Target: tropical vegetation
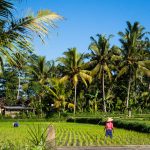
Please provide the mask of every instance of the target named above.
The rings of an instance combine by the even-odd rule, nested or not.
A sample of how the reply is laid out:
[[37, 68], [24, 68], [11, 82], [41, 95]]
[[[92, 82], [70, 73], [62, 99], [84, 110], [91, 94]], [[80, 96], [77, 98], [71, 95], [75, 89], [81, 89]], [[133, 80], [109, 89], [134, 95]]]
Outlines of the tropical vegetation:
[[37, 13], [37, 15], [30, 14], [20, 19], [16, 19], [13, 2], [9, 2], [8, 0], [1, 0], [0, 3], [0, 80], [0, 99], [2, 104], [12, 106], [16, 105], [32, 107], [35, 111], [33, 116], [37, 115], [39, 117], [50, 117], [52, 113], [68, 113], [87, 112], [95, 113], [100, 112], [115, 112], [124, 113], [131, 110], [140, 113], [150, 111], [150, 51], [149, 32], [146, 32], [144, 27], [138, 22], [130, 23], [132, 22], [127, 21], [127, 26], [124, 31], [120, 31], [118, 34], [120, 37], [120, 45], [111, 44], [112, 35], [108, 36], [107, 35], [97, 34], [96, 38], [91, 37], [91, 42], [87, 47], [87, 51], [83, 54], [78, 52], [77, 48], [70, 48], [63, 53], [57, 60], [46, 60], [45, 56], [37, 56], [34, 52], [32, 44], [32, 40], [35, 34], [44, 42], [44, 36], [48, 34], [50, 27], [55, 27], [55, 20], [60, 20], [64, 18], [48, 10], [42, 10]]

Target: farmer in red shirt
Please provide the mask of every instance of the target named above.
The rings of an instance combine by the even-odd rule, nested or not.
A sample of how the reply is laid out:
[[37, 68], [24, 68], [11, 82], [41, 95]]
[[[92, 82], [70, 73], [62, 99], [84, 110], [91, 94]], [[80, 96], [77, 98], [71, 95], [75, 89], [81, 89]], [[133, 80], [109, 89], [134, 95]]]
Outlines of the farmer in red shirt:
[[105, 131], [105, 136], [108, 137], [108, 135], [111, 139], [113, 137], [112, 133], [113, 129], [113, 122], [112, 124], [113, 119], [112, 118], [108, 118], [108, 120], [106, 122], [105, 129], [106, 133]]

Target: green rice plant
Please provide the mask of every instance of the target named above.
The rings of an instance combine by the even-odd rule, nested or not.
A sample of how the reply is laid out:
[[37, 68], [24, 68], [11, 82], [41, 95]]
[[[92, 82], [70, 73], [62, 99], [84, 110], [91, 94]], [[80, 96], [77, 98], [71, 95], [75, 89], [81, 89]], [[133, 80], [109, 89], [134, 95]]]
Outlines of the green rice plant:
[[80, 130], [78, 133], [78, 146], [82, 146], [82, 139], [80, 135]]
[[34, 150], [32, 149], [31, 148], [29, 145], [24, 144], [20, 145], [19, 143], [14, 143], [11, 141], [8, 140], [0, 144], [0, 150]]
[[56, 145], [60, 145], [61, 147], [62, 143], [63, 136], [61, 128], [59, 128], [55, 131], [57, 131], [56, 138]]
[[87, 146], [88, 144], [88, 142], [86, 138], [85, 131], [81, 131], [83, 132], [80, 132], [80, 135], [82, 139], [82, 146]]
[[48, 126], [46, 128], [42, 126], [39, 124], [35, 126], [35, 125], [29, 127], [28, 131], [29, 135], [29, 138], [28, 138], [30, 145], [33, 150], [46, 150], [51, 148], [53, 148], [48, 145], [47, 147], [47, 134], [48, 136], [47, 132]]
[[66, 130], [66, 132], [64, 132], [63, 145], [62, 143], [63, 146], [67, 145], [68, 140], [69, 136], [68, 138], [69, 132], [69, 130]]
[[80, 135], [80, 131], [79, 130], [76, 134], [76, 146], [81, 146], [82, 137], [81, 139]]
[[71, 139], [72, 137], [73, 142], [73, 146], [76, 146], [76, 129], [73, 133]]
[[41, 129], [41, 125], [35, 126], [35, 125], [31, 127], [29, 127], [28, 132], [30, 136], [28, 137], [30, 137], [29, 140], [29, 142], [30, 140], [32, 144], [37, 145], [37, 146], [46, 142], [46, 133], [47, 127], [45, 130], [44, 128], [44, 132], [42, 127]]
[[[86, 124], [70, 123], [60, 122], [62, 123], [53, 123], [54, 126], [56, 130], [56, 146], [60, 147], [61, 146], [109, 146], [114, 145], [112, 146], [131, 145], [150, 145], [150, 134], [143, 133], [132, 131], [121, 129], [115, 128], [113, 135], [113, 139], [111, 140], [108, 136], [107, 140], [105, 137], [104, 126]], [[9, 141], [15, 146], [17, 145], [21, 147], [26, 144], [26, 150], [31, 149], [27, 148], [31, 145], [35, 145], [30, 141], [26, 139], [31, 138], [30, 134], [28, 132], [30, 126], [35, 134], [38, 130], [38, 125], [42, 133], [45, 131], [47, 127], [50, 123], [48, 122], [19, 122], [20, 124], [21, 125], [17, 128], [13, 128], [11, 122], [1, 122], [0, 125], [0, 146], [2, 146], [6, 142], [4, 141]], [[9, 146], [8, 142], [6, 144], [7, 148]], [[35, 132], [34, 128], [36, 128], [37, 129]], [[41, 141], [43, 140], [39, 140], [37, 141]], [[37, 139], [40, 139], [40, 135], [39, 138]], [[36, 142], [39, 143], [41, 142]]]
[[69, 131], [68, 134], [68, 140], [66, 144], [68, 147], [71, 143], [71, 131]]
[[7, 141], [4, 142], [6, 143], [1, 143], [0, 149], [3, 150], [11, 150], [9, 149], [15, 150], [16, 147], [11, 141], [7, 140]]
[[77, 138], [77, 144], [78, 146], [82, 146], [82, 139], [80, 135], [80, 131], [78, 131], [77, 136], [78, 140]]

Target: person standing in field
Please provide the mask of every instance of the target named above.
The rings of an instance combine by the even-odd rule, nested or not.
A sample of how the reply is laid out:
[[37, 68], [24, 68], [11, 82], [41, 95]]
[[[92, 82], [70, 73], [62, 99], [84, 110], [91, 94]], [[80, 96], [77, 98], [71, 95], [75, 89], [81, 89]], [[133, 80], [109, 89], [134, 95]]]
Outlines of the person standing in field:
[[113, 119], [112, 118], [108, 118], [105, 125], [105, 136], [108, 137], [108, 135], [111, 139], [113, 137], [113, 133], [112, 132], [114, 127], [113, 126]]

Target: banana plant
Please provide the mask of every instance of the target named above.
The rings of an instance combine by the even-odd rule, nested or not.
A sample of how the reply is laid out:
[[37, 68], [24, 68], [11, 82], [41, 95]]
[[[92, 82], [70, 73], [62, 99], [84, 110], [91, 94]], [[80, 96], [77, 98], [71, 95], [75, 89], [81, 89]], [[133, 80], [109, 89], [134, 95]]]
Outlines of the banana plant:
[[[95, 94], [91, 95], [93, 94], [85, 94], [90, 97], [91, 101], [90, 99], [89, 104], [90, 106], [89, 106], [91, 111], [96, 113], [98, 110], [98, 101], [99, 103], [98, 96], [99, 90], [96, 90]], [[91, 106], [92, 106], [92, 108], [90, 107]]]

